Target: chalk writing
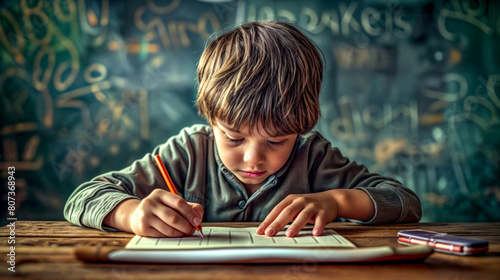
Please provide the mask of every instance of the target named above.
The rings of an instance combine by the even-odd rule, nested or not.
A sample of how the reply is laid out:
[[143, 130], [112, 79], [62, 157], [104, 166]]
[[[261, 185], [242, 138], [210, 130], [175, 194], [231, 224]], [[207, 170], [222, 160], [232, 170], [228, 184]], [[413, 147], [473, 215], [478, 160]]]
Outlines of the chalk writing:
[[331, 2], [335, 4], [322, 11], [316, 10], [306, 5], [302, 6], [297, 14], [285, 8], [275, 8], [268, 6], [259, 6], [252, 4], [248, 5], [247, 21], [262, 20], [270, 20], [279, 19], [294, 23], [298, 23], [314, 34], [319, 34], [325, 32], [328, 28], [333, 36], [339, 36], [347, 38], [359, 33], [364, 32], [372, 36], [382, 36], [386, 34], [391, 34], [399, 38], [408, 38], [412, 31], [412, 25], [406, 19], [407, 16], [403, 10], [389, 9], [386, 7], [379, 9], [369, 6], [362, 8], [358, 1], [353, 1], [348, 4], [344, 2]]
[[[491, 5], [490, 10], [493, 14], [495, 10], [494, 8], [495, 2], [493, 1], [486, 1], [482, 0], [474, 1], [476, 8], [472, 7], [471, 1], [467, 0], [462, 1], [458, 0], [450, 0], [452, 8], [445, 8], [441, 9], [437, 22], [439, 31], [444, 38], [448, 40], [453, 41], [457, 39], [457, 34], [456, 34], [449, 30], [449, 23], [447, 26], [447, 22], [453, 19], [467, 23], [475, 27], [480, 31], [489, 36], [493, 36], [494, 30], [491, 26], [495, 26], [496, 22], [485, 22], [480, 18], [486, 13], [487, 9], [486, 10], [487, 5]], [[498, 15], [496, 19], [499, 23]]]

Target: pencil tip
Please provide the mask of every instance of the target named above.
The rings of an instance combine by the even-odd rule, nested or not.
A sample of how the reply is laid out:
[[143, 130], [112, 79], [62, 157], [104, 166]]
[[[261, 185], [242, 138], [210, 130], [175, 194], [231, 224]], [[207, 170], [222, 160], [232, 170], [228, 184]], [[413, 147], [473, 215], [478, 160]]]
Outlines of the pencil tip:
[[206, 238], [205, 237], [202, 231], [200, 231], [200, 234], [202, 238]]

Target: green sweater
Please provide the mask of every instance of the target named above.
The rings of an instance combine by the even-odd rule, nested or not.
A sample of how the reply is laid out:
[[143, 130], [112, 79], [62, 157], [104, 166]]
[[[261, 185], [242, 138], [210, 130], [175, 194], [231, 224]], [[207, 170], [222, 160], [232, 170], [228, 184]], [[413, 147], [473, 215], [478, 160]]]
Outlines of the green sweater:
[[154, 156], [159, 153], [181, 196], [188, 201], [201, 204], [204, 209], [203, 222], [254, 222], [263, 221], [270, 211], [289, 194], [299, 194], [320, 192], [337, 188], [358, 189], [365, 191], [371, 198], [375, 206], [375, 215], [369, 221], [355, 221], [361, 223], [374, 224], [412, 222], [420, 221], [422, 212], [420, 202], [416, 194], [396, 180], [369, 172], [366, 167], [344, 157], [338, 149], [331, 147], [331, 143], [316, 132], [299, 136], [289, 159], [278, 172], [270, 176], [261, 188], [249, 196], [241, 182], [224, 165], [219, 157], [211, 128], [206, 125], [196, 125], [183, 129], [178, 135], [171, 138], [125, 169], [106, 173], [80, 185], [72, 194], [65, 205], [64, 214], [66, 219], [74, 224], [108, 231], [115, 230], [102, 224], [104, 218], [116, 205], [125, 199], [142, 199], [149, 195], [155, 188], [162, 188], [168, 190], [154, 161]]

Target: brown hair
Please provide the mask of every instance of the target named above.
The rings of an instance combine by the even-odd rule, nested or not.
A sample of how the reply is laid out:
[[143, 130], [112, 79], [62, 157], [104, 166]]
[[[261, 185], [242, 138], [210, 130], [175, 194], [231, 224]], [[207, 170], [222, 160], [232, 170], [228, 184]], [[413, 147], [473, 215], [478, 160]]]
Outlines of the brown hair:
[[323, 72], [323, 63], [315, 45], [304, 35], [294, 27], [286, 23], [276, 22], [251, 22], [237, 27], [233, 30], [218, 37], [208, 44], [200, 59], [198, 67], [198, 81], [199, 85], [197, 103], [199, 113], [213, 126], [218, 119], [238, 130], [241, 125], [248, 125], [252, 130], [260, 122], [268, 134], [275, 136], [309, 132], [316, 124], [320, 115], [319, 96]]

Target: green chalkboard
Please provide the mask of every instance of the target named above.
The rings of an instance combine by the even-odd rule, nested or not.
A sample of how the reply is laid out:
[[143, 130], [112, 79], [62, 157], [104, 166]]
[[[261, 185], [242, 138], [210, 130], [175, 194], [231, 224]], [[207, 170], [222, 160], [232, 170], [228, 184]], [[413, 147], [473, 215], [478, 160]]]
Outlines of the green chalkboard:
[[[9, 185], [16, 185], [14, 216], [20, 219], [47, 220], [63, 220], [62, 209], [68, 196], [81, 183], [107, 171], [121, 169], [188, 125], [205, 122], [197, 114], [194, 104], [196, 93], [196, 63], [212, 33], [230, 29], [239, 23], [258, 20], [281, 20], [294, 24], [311, 38], [320, 48], [325, 59], [325, 73], [321, 96], [322, 117], [316, 128], [347, 156], [368, 166], [370, 170], [399, 179], [420, 196], [424, 211], [424, 222], [500, 221], [500, 128], [498, 116], [500, 112], [500, 3], [493, 1], [478, 0], [424, 1], [192, 1], [170, 0], [110, 1], [106, 0], [30, 1], [3, 1], [0, 5], [0, 167], [2, 203], [0, 223], [4, 224], [9, 216]], [[14, 167], [15, 172], [9, 174], [9, 167]]]

